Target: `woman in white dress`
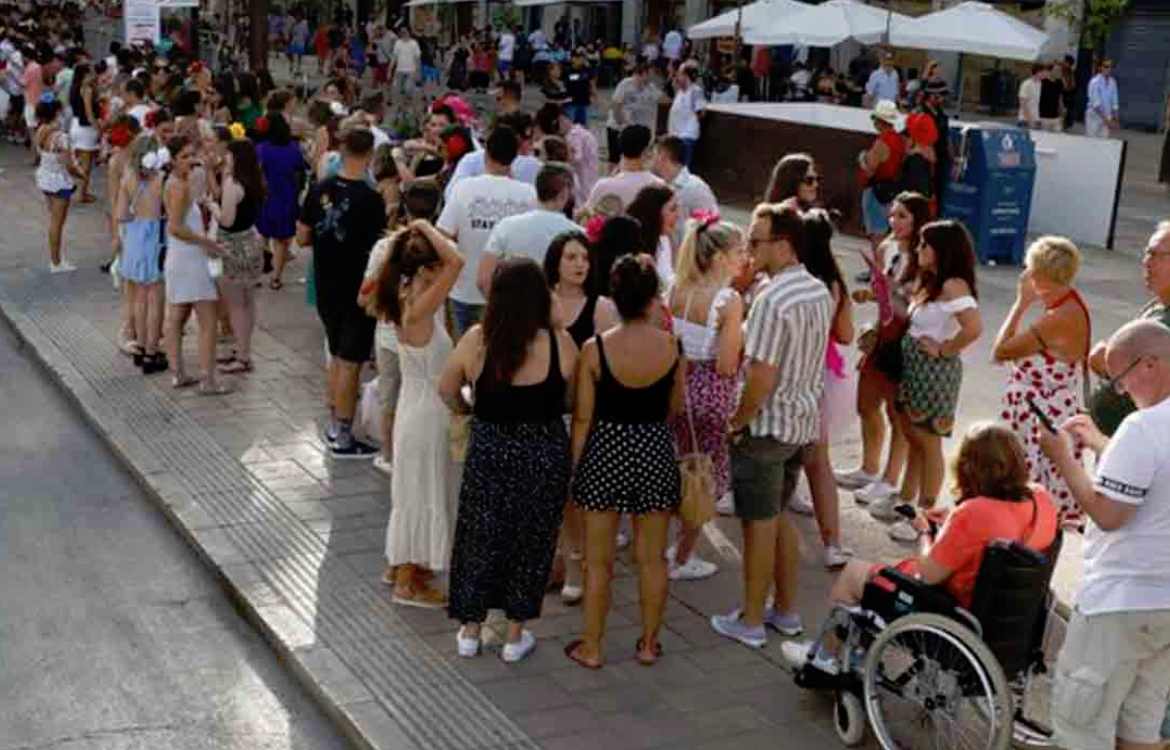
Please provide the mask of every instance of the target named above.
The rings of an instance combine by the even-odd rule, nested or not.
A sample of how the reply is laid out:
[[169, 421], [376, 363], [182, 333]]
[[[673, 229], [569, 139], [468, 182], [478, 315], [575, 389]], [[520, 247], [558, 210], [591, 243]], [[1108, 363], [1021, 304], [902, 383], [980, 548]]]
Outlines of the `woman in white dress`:
[[100, 149], [100, 135], [97, 127], [99, 123], [100, 113], [98, 105], [97, 74], [89, 64], [81, 63], [74, 67], [74, 75], [69, 97], [72, 116], [69, 135], [81, 175], [80, 181], [81, 193], [79, 203], [91, 203], [96, 200], [89, 190], [90, 178], [96, 156]]
[[38, 126], [33, 138], [34, 148], [39, 158], [35, 179], [37, 187], [44, 195], [49, 218], [48, 227], [48, 240], [50, 259], [50, 273], [74, 271], [76, 267], [64, 260], [62, 254], [62, 243], [64, 226], [69, 210], [71, 198], [75, 190], [74, 177], [79, 177], [80, 173], [71, 156], [70, 138], [60, 129], [58, 122], [61, 105], [56, 99], [36, 103], [35, 110]]
[[[226, 394], [230, 389], [216, 380], [215, 350], [218, 294], [208, 260], [221, 256], [225, 248], [205, 232], [202, 214], [197, 203], [198, 181], [191, 179], [197, 156], [197, 145], [182, 136], [176, 136], [167, 144], [174, 166], [164, 190], [167, 221], [167, 252], [164, 269], [168, 308], [166, 316], [167, 330], [166, 337], [169, 359], [174, 369], [172, 384], [177, 389], [199, 384], [199, 392], [205, 395]], [[183, 329], [193, 309], [196, 316], [199, 329], [199, 357], [204, 378], [200, 381], [186, 373], [182, 356]]]
[[406, 605], [433, 608], [446, 606], [446, 596], [432, 585], [433, 574], [449, 568], [459, 484], [450, 444], [450, 413], [438, 392], [438, 382], [453, 347], [451, 340], [437, 315], [465, 263], [454, 243], [437, 231], [429, 221], [417, 220], [390, 236], [391, 252], [377, 283], [374, 302], [378, 317], [392, 323], [397, 336], [401, 383], [393, 431], [392, 509], [386, 535], [386, 557], [388, 568], [382, 580], [393, 586], [393, 602]]

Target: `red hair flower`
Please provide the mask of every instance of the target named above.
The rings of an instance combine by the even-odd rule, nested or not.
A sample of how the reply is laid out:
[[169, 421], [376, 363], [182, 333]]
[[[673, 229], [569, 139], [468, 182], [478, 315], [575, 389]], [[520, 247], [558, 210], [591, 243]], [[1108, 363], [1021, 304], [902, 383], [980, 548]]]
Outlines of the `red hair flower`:
[[124, 124], [120, 123], [111, 128], [108, 136], [108, 140], [111, 146], [118, 148], [124, 148], [132, 141], [131, 129]]
[[255, 130], [258, 134], [263, 135], [267, 133], [270, 124], [268, 118], [265, 116], [260, 116], [255, 120], [254, 127]]
[[452, 163], [457, 161], [470, 150], [470, 144], [466, 138], [460, 133], [456, 133], [449, 136], [444, 140], [447, 162]]
[[144, 121], [144, 127], [147, 129], [154, 129], [158, 122], [158, 109], [152, 109], [145, 114]]
[[585, 230], [587, 238], [591, 244], [595, 244], [600, 241], [602, 232], [608, 218], [600, 213], [589, 218], [585, 224]]
[[197, 75], [203, 71], [203, 66], [202, 62], [197, 60], [191, 63], [188, 68], [188, 75], [193, 76]]

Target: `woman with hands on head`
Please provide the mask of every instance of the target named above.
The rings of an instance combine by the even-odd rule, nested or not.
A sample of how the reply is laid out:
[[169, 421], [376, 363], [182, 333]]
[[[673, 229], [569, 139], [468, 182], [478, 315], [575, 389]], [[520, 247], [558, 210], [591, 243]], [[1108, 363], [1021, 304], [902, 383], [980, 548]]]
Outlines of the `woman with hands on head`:
[[[169, 359], [174, 371], [172, 383], [175, 388], [185, 388], [199, 383], [199, 393], [206, 395], [226, 394], [231, 389], [216, 381], [215, 356], [218, 293], [208, 260], [222, 256], [225, 247], [208, 235], [199, 205], [198, 187], [192, 177], [199, 164], [196, 144], [183, 136], [175, 136], [167, 145], [174, 167], [164, 189], [168, 237], [165, 269], [166, 299], [168, 304], [166, 341], [169, 351]], [[202, 382], [187, 374], [183, 361], [182, 340], [184, 327], [193, 310], [196, 316], [199, 329], [199, 359], [203, 374]]]
[[[1031, 480], [1048, 487], [1059, 508], [1062, 522], [1076, 528], [1083, 523], [1082, 514], [1063, 479], [1040, 449], [1039, 438], [1041, 426], [1029, 403], [1033, 403], [1055, 424], [1061, 424], [1084, 407], [1084, 394], [1089, 375], [1087, 361], [1091, 339], [1090, 317], [1084, 302], [1072, 285], [1079, 267], [1081, 253], [1072, 242], [1062, 237], [1044, 236], [1032, 243], [1027, 252], [1024, 269], [1019, 276], [1015, 301], [997, 336], [993, 349], [993, 357], [997, 363], [1010, 363], [1012, 369], [1004, 396], [1001, 416], [1019, 436], [1027, 451]], [[1027, 327], [1022, 326], [1025, 317], [1039, 306], [1040, 315]]]

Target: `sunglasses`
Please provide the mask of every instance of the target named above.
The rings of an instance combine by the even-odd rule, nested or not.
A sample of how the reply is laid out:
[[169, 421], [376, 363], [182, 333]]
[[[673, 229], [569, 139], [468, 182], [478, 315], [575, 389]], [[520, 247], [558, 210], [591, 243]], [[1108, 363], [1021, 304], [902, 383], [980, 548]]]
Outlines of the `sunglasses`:
[[811, 186], [819, 184], [820, 180], [819, 175], [806, 175], [801, 179], [802, 184]]
[[1140, 356], [1135, 359], [1116, 376], [1107, 379], [1106, 382], [1109, 388], [1118, 395], [1124, 395], [1126, 391], [1122, 382], [1126, 376], [1138, 366], [1141, 362], [1145, 360], [1145, 356]]

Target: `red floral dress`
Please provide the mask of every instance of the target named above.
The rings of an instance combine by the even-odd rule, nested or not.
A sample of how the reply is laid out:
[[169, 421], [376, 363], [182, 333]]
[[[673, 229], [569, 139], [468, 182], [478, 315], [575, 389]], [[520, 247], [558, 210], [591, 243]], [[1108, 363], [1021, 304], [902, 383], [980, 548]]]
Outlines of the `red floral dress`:
[[[1021, 439], [1025, 448], [1030, 479], [1048, 489], [1057, 508], [1061, 525], [1079, 529], [1084, 523], [1082, 512], [1056, 468], [1040, 449], [1039, 441], [1041, 426], [1030, 410], [1026, 399], [1030, 397], [1057, 425], [1077, 414], [1082, 407], [1083, 368], [1081, 363], [1067, 363], [1056, 359], [1049, 353], [1043, 352], [1015, 361], [1003, 401], [1001, 417]], [[1078, 462], [1082, 460], [1083, 448], [1077, 445], [1074, 454]]]

